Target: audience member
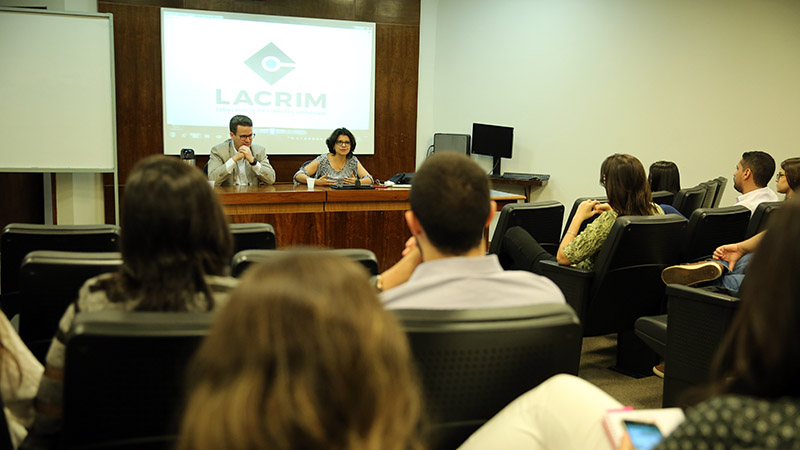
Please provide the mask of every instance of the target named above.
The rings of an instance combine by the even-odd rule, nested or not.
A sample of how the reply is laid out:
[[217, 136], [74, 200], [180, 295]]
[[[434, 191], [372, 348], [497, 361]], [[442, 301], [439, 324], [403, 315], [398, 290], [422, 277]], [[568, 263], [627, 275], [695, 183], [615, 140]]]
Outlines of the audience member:
[[261, 183], [270, 185], [275, 182], [276, 174], [269, 162], [265, 148], [252, 143], [255, 137], [252, 120], [248, 116], [237, 115], [231, 118], [229, 126], [231, 138], [211, 148], [208, 165], [208, 179], [218, 185], [257, 185]]
[[346, 128], [335, 129], [326, 141], [328, 152], [319, 156], [307, 164], [303, 165], [294, 175], [294, 180], [299, 183], [306, 183], [309, 177], [316, 179], [315, 183], [319, 185], [350, 184], [356, 184], [356, 180], [361, 184], [374, 184], [373, 178], [354, 155], [356, 144], [355, 136]]
[[[641, 163], [636, 157], [625, 154], [615, 154], [606, 158], [600, 168], [600, 184], [605, 187], [608, 200], [607, 205], [595, 200], [584, 201], [578, 207], [555, 256], [547, 252], [522, 227], [514, 227], [508, 230], [504, 244], [514, 263], [514, 267], [521, 268], [537, 273], [541, 273], [540, 261], [545, 260], [557, 261], [560, 265], [571, 265], [585, 269], [592, 269], [597, 255], [618, 216], [629, 215], [643, 216], [664, 214], [662, 208], [652, 203], [652, 196], [645, 172]], [[598, 214], [600, 216], [579, 233], [581, 224], [586, 220]]]
[[234, 286], [235, 280], [226, 276], [232, 250], [232, 238], [219, 201], [200, 171], [169, 157], [156, 156], [144, 159], [134, 167], [127, 181], [121, 211], [121, 249], [123, 264], [118, 272], [100, 275], [87, 281], [79, 291], [79, 298], [69, 306], [60, 321], [58, 330], [46, 357], [46, 370], [36, 397], [36, 420], [22, 447], [39, 448], [56, 445], [61, 426], [62, 383], [65, 358], [65, 338], [77, 313], [112, 309], [150, 311], [207, 311], [225, 301], [227, 288]]
[[358, 450], [400, 450], [422, 448], [417, 435], [421, 409], [419, 385], [413, 373], [410, 351], [404, 332], [391, 314], [384, 310], [363, 269], [355, 263], [339, 257], [300, 254], [286, 255], [253, 267], [245, 275], [199, 350], [189, 370], [189, 397], [177, 448], [181, 450], [320, 449]]
[[413, 236], [403, 259], [379, 277], [379, 288], [385, 289], [381, 296], [388, 309], [457, 309], [514, 306], [542, 303], [564, 303], [565, 299], [558, 287], [546, 278], [523, 271], [504, 271], [496, 255], [486, 255], [485, 230], [495, 214], [496, 205], [490, 196], [489, 179], [483, 170], [465, 155], [445, 152], [432, 155], [416, 172], [410, 194], [411, 211], [406, 212], [405, 219]]
[[44, 369], [22, 341], [4, 313], [0, 310], [0, 394], [2, 398], [6, 420], [13, 447], [17, 448], [27, 434], [27, 428], [31, 426], [34, 418], [34, 411], [33, 402]]
[[664, 191], [668, 191], [674, 194], [680, 190], [680, 176], [678, 168], [674, 162], [668, 161], [658, 161], [651, 164], [649, 170], [648, 181], [650, 186], [651, 192]]
[[[740, 308], [722, 342], [712, 366], [711, 383], [706, 391], [707, 399], [688, 411], [685, 421], [659, 444], [657, 449], [706, 448], [800, 448], [800, 386], [796, 381], [800, 357], [800, 281], [793, 272], [800, 263], [800, 254], [794, 246], [800, 238], [800, 203], [785, 204], [776, 214], [775, 220], [760, 244], [761, 250], [753, 258], [748, 277], [750, 281], [743, 288]], [[620, 408], [621, 404], [586, 381], [567, 375], [558, 375], [518, 398], [489, 421], [461, 446], [462, 450], [494, 448], [512, 449], [581, 448], [610, 448], [602, 426], [602, 418], [606, 410]]]
[[743, 195], [738, 196], [736, 204], [747, 207], [752, 213], [758, 205], [763, 202], [772, 202], [778, 200], [777, 195], [767, 185], [775, 172], [775, 163], [773, 158], [767, 153], [760, 151], [752, 151], [743, 153], [742, 158], [736, 166], [736, 170], [733, 175], [733, 184], [736, 191]]
[[781, 164], [779, 172], [776, 176], [777, 188], [778, 193], [785, 194], [785, 199], [788, 200], [795, 194], [800, 184], [800, 157], [795, 157], [784, 160]]

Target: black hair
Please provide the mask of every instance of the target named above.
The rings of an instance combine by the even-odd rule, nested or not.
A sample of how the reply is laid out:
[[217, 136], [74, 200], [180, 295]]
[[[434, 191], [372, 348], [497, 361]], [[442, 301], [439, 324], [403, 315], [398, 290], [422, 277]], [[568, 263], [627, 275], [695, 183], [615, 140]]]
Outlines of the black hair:
[[461, 255], [479, 245], [482, 239], [491, 201], [489, 180], [485, 172], [465, 155], [447, 152], [442, 152], [429, 157], [418, 170], [414, 177], [410, 193], [410, 204], [413, 212], [420, 222], [429, 240], [440, 252], [451, 255]]
[[800, 158], [796, 157], [785, 159], [781, 164], [781, 168], [784, 169], [786, 180], [791, 190], [796, 192], [800, 186]]
[[674, 194], [680, 190], [680, 176], [678, 168], [674, 162], [668, 161], [657, 161], [650, 166], [648, 179], [649, 181], [651, 192], [662, 191], [668, 191]]
[[238, 126], [248, 127], [252, 127], [253, 123], [251, 119], [247, 116], [241, 115], [236, 115], [231, 118], [229, 127], [231, 133], [237, 133]]
[[753, 180], [756, 186], [760, 188], [766, 187], [769, 182], [773, 177], [775, 173], [775, 161], [768, 153], [761, 151], [751, 151], [743, 153], [742, 158], [742, 169], [750, 169], [753, 175]]
[[356, 140], [354, 135], [347, 128], [341, 127], [334, 130], [331, 134], [326, 140], [326, 144], [330, 154], [335, 154], [335, 145], [337, 140], [340, 135], [345, 135], [349, 137], [351, 143], [349, 152], [346, 156], [348, 159], [352, 157], [354, 153], [356, 146]]

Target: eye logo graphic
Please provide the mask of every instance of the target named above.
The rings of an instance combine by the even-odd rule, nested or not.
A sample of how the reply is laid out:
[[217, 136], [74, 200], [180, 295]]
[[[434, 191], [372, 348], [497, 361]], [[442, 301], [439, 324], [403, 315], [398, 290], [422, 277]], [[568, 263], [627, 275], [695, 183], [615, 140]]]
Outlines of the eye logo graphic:
[[281, 50], [274, 43], [270, 43], [245, 61], [245, 64], [268, 83], [272, 85], [284, 77], [295, 68], [295, 63]]

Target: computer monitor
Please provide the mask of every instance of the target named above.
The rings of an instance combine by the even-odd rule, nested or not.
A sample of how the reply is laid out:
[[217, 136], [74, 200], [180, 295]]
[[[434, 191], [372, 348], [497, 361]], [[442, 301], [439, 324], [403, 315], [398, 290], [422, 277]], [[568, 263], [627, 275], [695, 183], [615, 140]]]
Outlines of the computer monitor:
[[512, 158], [513, 136], [513, 127], [473, 123], [471, 150], [473, 154], [479, 154], [493, 157], [492, 176], [501, 177], [500, 158]]
[[434, 153], [439, 152], [455, 152], [467, 155], [467, 157], [470, 153], [470, 135], [466, 134], [434, 133]]

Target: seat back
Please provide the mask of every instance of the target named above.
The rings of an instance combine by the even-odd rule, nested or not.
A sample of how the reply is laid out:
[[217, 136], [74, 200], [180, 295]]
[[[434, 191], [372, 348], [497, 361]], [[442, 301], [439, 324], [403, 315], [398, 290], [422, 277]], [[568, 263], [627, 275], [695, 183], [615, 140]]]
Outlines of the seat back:
[[[569, 226], [573, 219], [575, 214], [578, 207], [583, 201], [590, 200], [597, 200], [601, 202], [606, 202], [608, 201], [607, 197], [603, 196], [596, 196], [594, 197], [580, 197], [575, 200], [567, 220], [565, 223], [561, 238], [562, 240]], [[579, 233], [584, 230], [587, 226], [595, 220], [599, 216], [593, 216], [582, 223], [580, 228]]]
[[695, 261], [709, 257], [718, 246], [743, 240], [750, 218], [750, 211], [746, 207], [738, 205], [724, 208], [701, 208], [694, 211], [687, 225], [683, 246], [683, 261]]
[[272, 225], [264, 223], [231, 223], [230, 228], [234, 242], [234, 254], [244, 250], [257, 249], [276, 249], [276, 237], [274, 229]]
[[663, 407], [680, 406], [680, 396], [687, 388], [699, 386], [709, 381], [710, 366], [723, 337], [727, 331], [739, 306], [739, 302], [737, 298], [696, 288], [670, 284], [666, 289], [669, 310], [668, 319], [665, 364], [668, 368], [665, 372], [663, 398]]
[[685, 217], [690, 217], [694, 210], [703, 206], [706, 196], [707, 190], [707, 186], [701, 184], [692, 188], [682, 189], [676, 194], [672, 205]]
[[122, 264], [121, 254], [117, 252], [102, 253], [47, 251], [40, 250], [29, 253], [22, 263], [20, 278], [20, 295], [21, 299], [19, 329], [20, 336], [32, 353], [43, 363], [51, 341], [57, 330], [59, 321], [68, 305], [77, 299], [79, 290], [86, 280], [102, 273], [117, 271]]
[[716, 179], [703, 182], [699, 183], [706, 188], [706, 192], [703, 201], [701, 208], [711, 208], [713, 204], [718, 186]]
[[661, 205], [662, 204], [669, 205], [673, 204], [675, 194], [669, 191], [657, 191], [652, 193], [652, 199], [653, 203]]
[[715, 195], [713, 203], [711, 207], [719, 207], [726, 186], [728, 181], [726, 177], [721, 176], [714, 179], [717, 183], [717, 188], [715, 192]]
[[454, 449], [474, 431], [514, 399], [553, 375], [560, 373], [577, 374], [580, 359], [581, 337], [580, 324], [572, 308], [564, 304], [546, 304], [522, 307], [466, 310], [393, 310], [408, 335], [412, 352], [421, 378], [430, 425], [429, 433], [430, 449]]
[[746, 238], [751, 237], [768, 228], [768, 220], [773, 212], [779, 208], [783, 203], [781, 200], [776, 202], [763, 202], [759, 204], [753, 212], [752, 216], [750, 219], [746, 232]]
[[623, 216], [617, 218], [595, 261], [594, 274], [589, 291], [589, 301], [584, 305], [585, 311], [577, 311], [584, 325], [584, 335], [591, 336], [607, 334], [624, 330], [633, 330], [634, 321], [641, 316], [659, 314], [664, 291], [660, 275], [665, 267], [679, 263], [681, 258], [680, 244], [687, 221], [676, 215], [659, 215], [654, 216]]
[[557, 251], [560, 240], [560, 234], [564, 213], [564, 207], [559, 201], [543, 201], [545, 202], [507, 204], [502, 209], [491, 242], [489, 253], [498, 254], [502, 266], [508, 268], [509, 262], [504, 260], [502, 249], [503, 236], [508, 229], [515, 226], [519, 226], [526, 230], [543, 248], [553, 254]]
[[211, 313], [102, 311], [77, 314], [67, 338], [64, 378], [62, 447], [70, 448], [93, 445], [97, 448], [111, 448], [124, 446], [118, 444], [139, 441], [142, 448], [145, 443], [170, 441], [170, 436], [176, 436], [179, 416], [183, 401], [183, 390], [186, 366], [202, 339], [208, 332], [213, 317]]
[[252, 264], [283, 254], [288, 251], [297, 251], [307, 253], [312, 253], [317, 252], [332, 255], [342, 256], [360, 263], [367, 269], [371, 276], [379, 274], [377, 257], [372, 251], [364, 249], [296, 249], [294, 250], [247, 250], [236, 253], [233, 258], [232, 263], [232, 276], [239, 277]]
[[0, 239], [0, 289], [3, 294], [19, 291], [19, 274], [21, 264], [25, 256], [30, 252], [36, 250], [78, 251], [85, 252], [118, 252], [119, 232], [119, 227], [115, 225], [44, 225], [13, 223], [6, 226]]

